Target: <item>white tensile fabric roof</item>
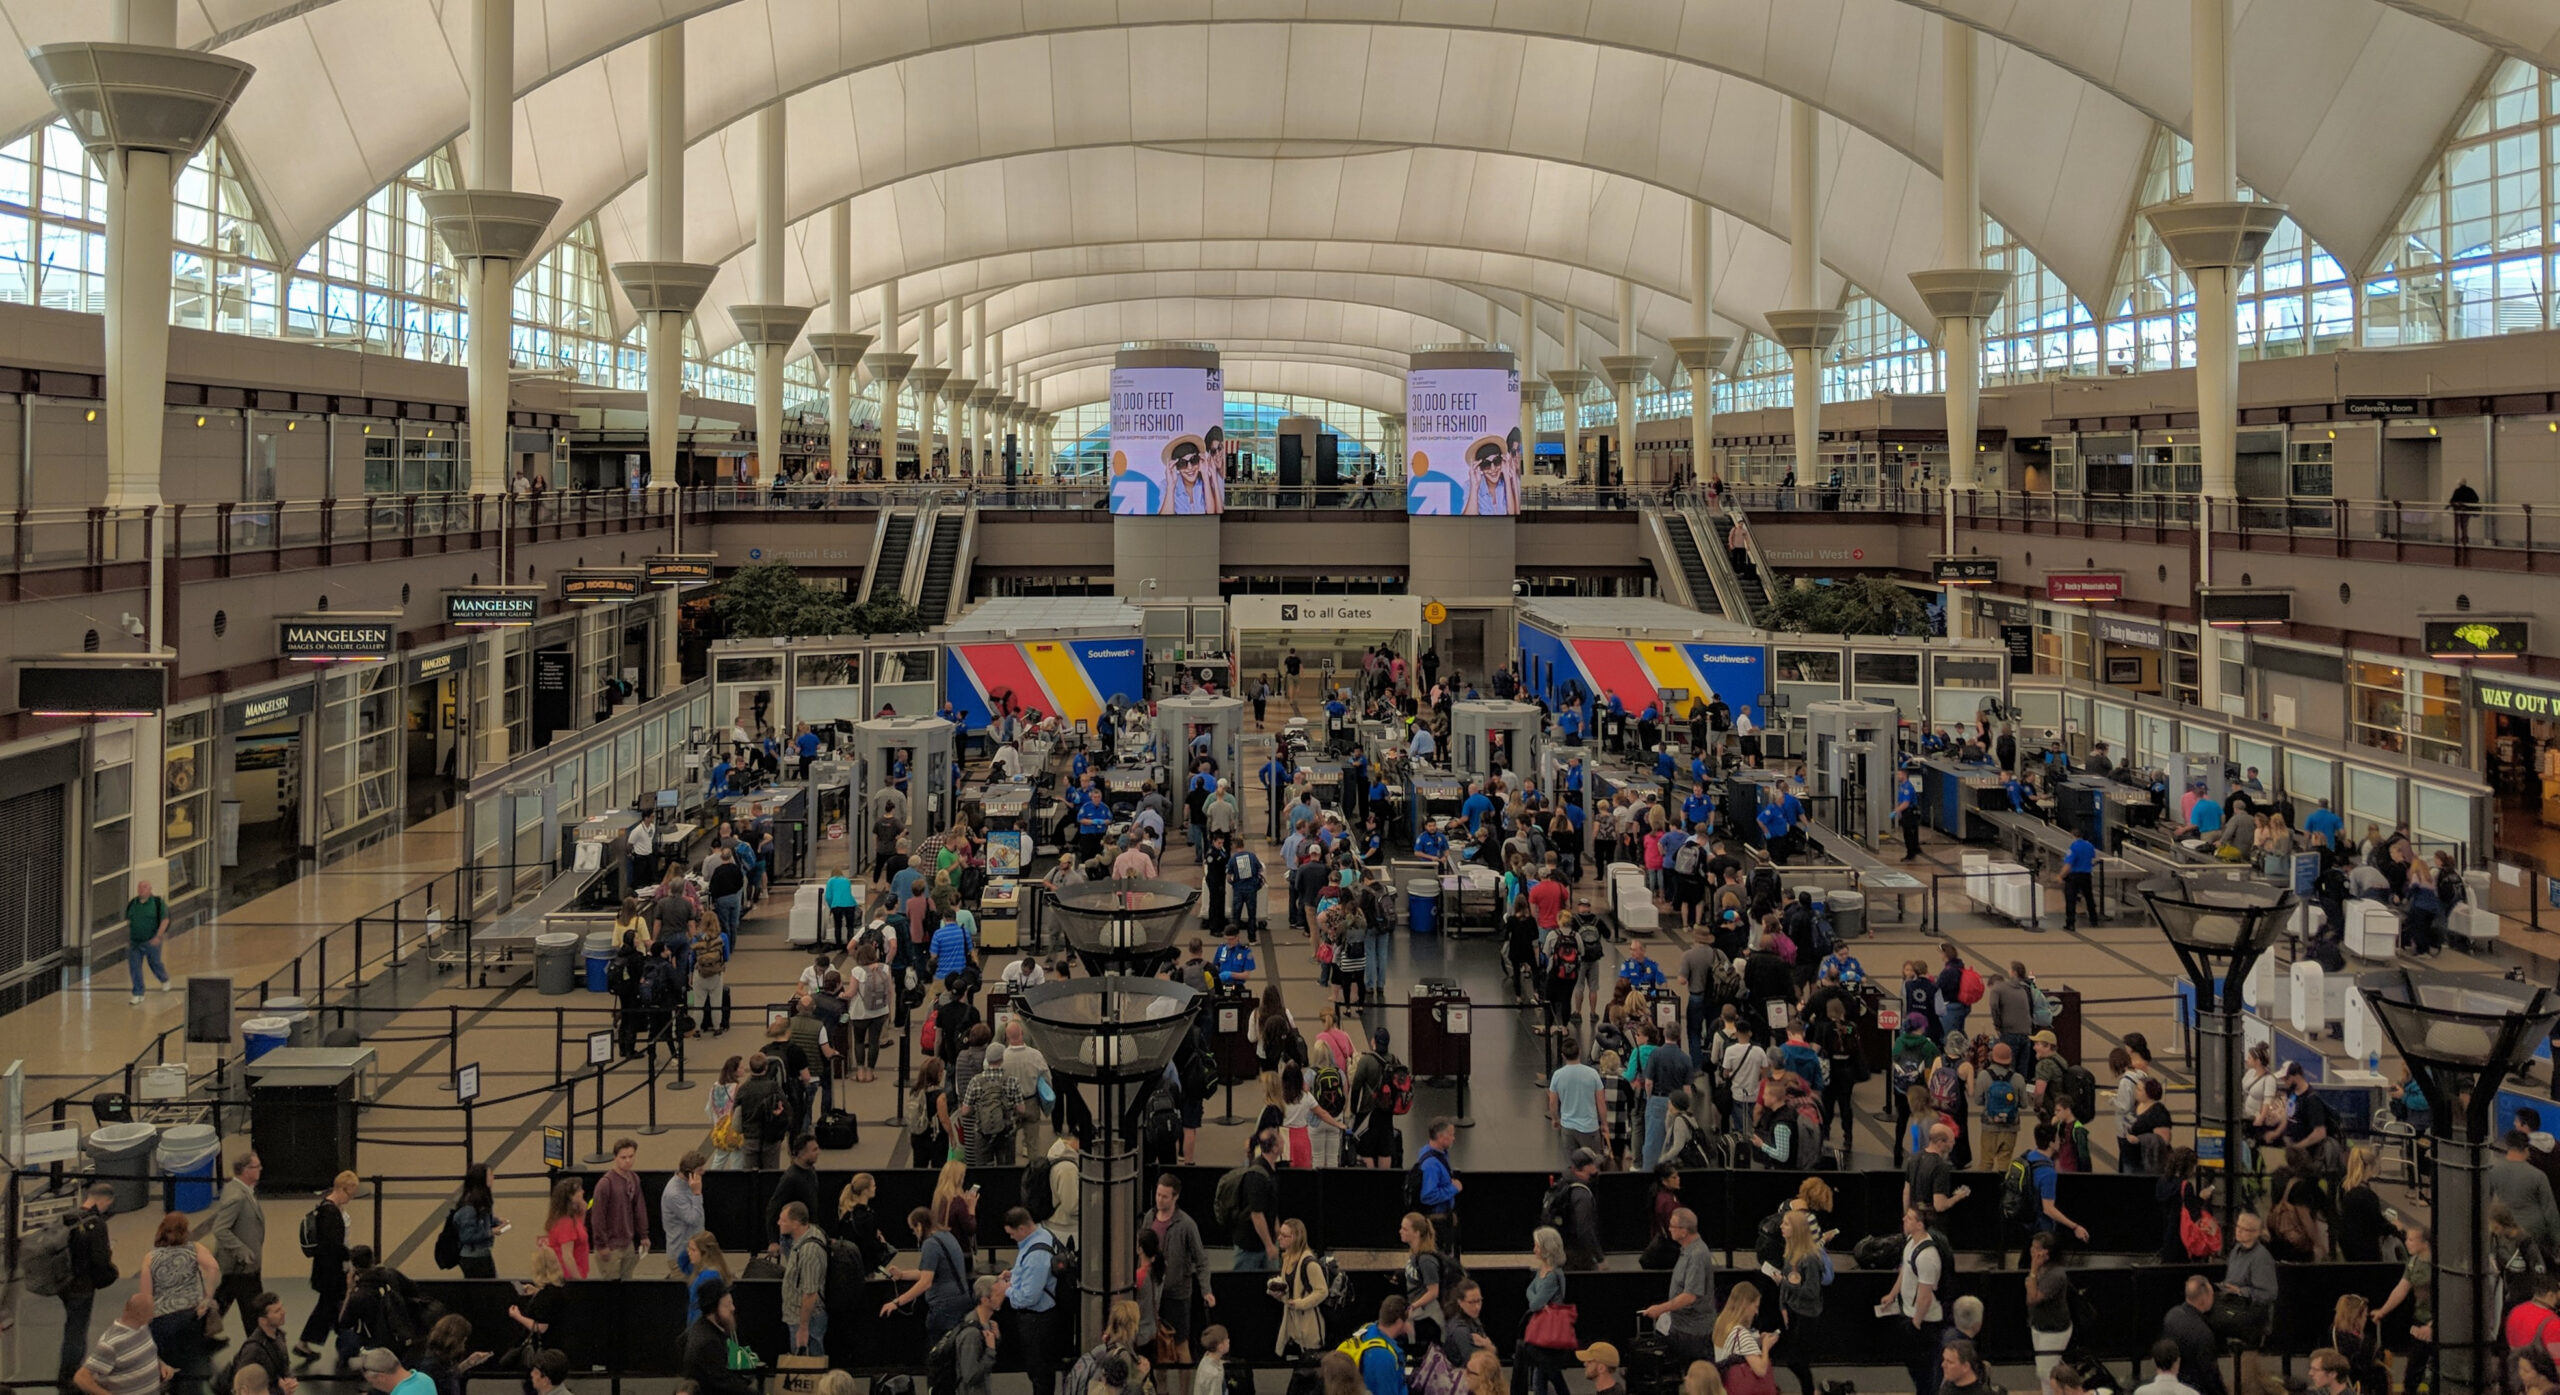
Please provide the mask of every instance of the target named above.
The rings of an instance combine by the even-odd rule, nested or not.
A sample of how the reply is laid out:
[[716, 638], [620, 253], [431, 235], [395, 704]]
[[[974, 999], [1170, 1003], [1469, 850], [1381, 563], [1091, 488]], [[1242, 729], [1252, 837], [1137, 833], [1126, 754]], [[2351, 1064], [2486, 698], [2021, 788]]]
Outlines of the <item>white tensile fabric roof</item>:
[[[2153, 124], [2188, 123], [2187, 0], [517, 0], [517, 185], [565, 200], [552, 236], [596, 215], [609, 261], [641, 256], [648, 33], [682, 23], [688, 50], [686, 259], [724, 264], [699, 328], [712, 353], [735, 340], [720, 306], [749, 300], [757, 109], [781, 99], [790, 113], [788, 297], [826, 303], [825, 209], [853, 200], [855, 288], [898, 277], [908, 311], [953, 295], [985, 300], [1012, 362], [1098, 347], [1097, 335], [1290, 341], [1400, 353], [1421, 337], [1484, 333], [1483, 296], [1515, 311], [1519, 289], [1589, 313], [1584, 365], [1613, 350], [1615, 281], [1633, 280], [1641, 348], [1669, 367], [1663, 339], [1688, 330], [1684, 227], [1692, 198], [1716, 207], [1716, 333], [1735, 333], [1788, 303], [1786, 99], [1823, 109], [1822, 304], [1852, 280], [1924, 333], [1934, 326], [1905, 277], [1943, 263], [1938, 217], [1940, 15], [1981, 31], [1982, 204], [2093, 306], [2106, 298]], [[2235, 0], [2239, 175], [2353, 267], [2367, 263], [2482, 75], [2504, 54], [2560, 68], [2560, 5], [2519, 0]], [[259, 68], [225, 130], [230, 150], [289, 260], [386, 180], [466, 130], [470, 0], [179, 0], [181, 43], [218, 48]], [[22, 46], [107, 35], [109, 0], [0, 0], [0, 19]], [[23, 131], [52, 117], [31, 68], [0, 64], [0, 128]], [[852, 327], [876, 329], [876, 298], [862, 294]]]

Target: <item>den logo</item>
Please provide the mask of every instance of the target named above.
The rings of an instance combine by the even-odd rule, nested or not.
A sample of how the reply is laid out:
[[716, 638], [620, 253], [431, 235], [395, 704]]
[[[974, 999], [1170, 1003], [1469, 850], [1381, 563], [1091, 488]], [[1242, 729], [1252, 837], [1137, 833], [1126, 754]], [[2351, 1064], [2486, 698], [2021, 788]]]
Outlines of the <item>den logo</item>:
[[1300, 618], [1299, 608], [1296, 604], [1284, 603], [1280, 609], [1280, 618], [1283, 623], [1297, 622]]

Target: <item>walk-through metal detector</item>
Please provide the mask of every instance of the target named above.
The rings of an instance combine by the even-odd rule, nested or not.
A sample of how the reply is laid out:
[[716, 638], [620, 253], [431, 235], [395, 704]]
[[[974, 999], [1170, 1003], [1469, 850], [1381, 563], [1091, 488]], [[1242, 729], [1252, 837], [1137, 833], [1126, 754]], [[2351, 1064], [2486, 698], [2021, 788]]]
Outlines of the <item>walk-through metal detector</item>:
[[1535, 704], [1516, 700], [1480, 699], [1452, 704], [1448, 757], [1453, 770], [1469, 780], [1481, 780], [1490, 774], [1495, 764], [1495, 746], [1501, 747], [1500, 765], [1512, 771], [1534, 771], [1534, 745], [1542, 727], [1542, 713]]
[[[1214, 762], [1216, 775], [1242, 791], [1239, 775], [1252, 773], [1244, 770], [1243, 722], [1250, 705], [1245, 700], [1232, 697], [1180, 696], [1158, 701], [1152, 731], [1156, 747], [1157, 785], [1178, 802], [1201, 753]], [[1194, 746], [1205, 733], [1207, 740], [1205, 753]]]
[[[2208, 796], [2227, 808], [2230, 785], [2227, 763], [2219, 753], [2199, 752], [2175, 752], [2164, 755], [2163, 764], [2171, 812], [2178, 807], [2177, 802], [2194, 781], [2202, 780]], [[2172, 821], [2169, 827], [2178, 827], [2178, 821]]]
[[946, 720], [931, 715], [873, 719], [854, 723], [850, 740], [840, 747], [851, 768], [848, 799], [849, 833], [855, 849], [855, 867], [868, 867], [876, 856], [871, 829], [881, 810], [881, 792], [891, 789], [893, 763], [902, 756], [907, 766], [907, 830], [915, 841], [942, 831], [950, 820], [955, 796], [957, 726]]
[[1898, 709], [1889, 703], [1834, 699], [1813, 702], [1805, 711], [1812, 749], [1811, 769], [1817, 797], [1830, 796], [1834, 830], [1875, 852], [1890, 830], [1897, 773], [1895, 767]]

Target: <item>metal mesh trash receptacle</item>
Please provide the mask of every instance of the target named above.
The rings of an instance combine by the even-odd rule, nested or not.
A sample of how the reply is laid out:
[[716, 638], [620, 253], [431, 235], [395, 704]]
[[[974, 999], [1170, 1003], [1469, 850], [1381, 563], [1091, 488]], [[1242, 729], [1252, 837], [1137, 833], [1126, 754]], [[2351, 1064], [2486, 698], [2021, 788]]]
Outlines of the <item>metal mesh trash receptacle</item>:
[[556, 932], [536, 936], [534, 957], [537, 992], [543, 996], [571, 995], [579, 986], [580, 970], [580, 936], [570, 932]]
[[1407, 909], [1409, 928], [1413, 934], [1426, 935], [1437, 933], [1441, 884], [1435, 879], [1418, 878], [1406, 883]]
[[217, 1200], [219, 1185], [217, 1174], [219, 1135], [211, 1124], [188, 1124], [171, 1128], [159, 1138], [155, 1157], [156, 1173], [176, 1180], [172, 1193], [172, 1209], [183, 1214], [209, 1210]]
[[1835, 938], [1844, 943], [1866, 932], [1866, 914], [1864, 892], [1836, 888], [1828, 893], [1828, 905], [1833, 924]]
[[137, 1122], [98, 1127], [83, 1141], [82, 1148], [91, 1160], [91, 1169], [115, 1189], [114, 1210], [119, 1213], [144, 1209], [152, 1205], [152, 1157], [159, 1130], [156, 1124]]

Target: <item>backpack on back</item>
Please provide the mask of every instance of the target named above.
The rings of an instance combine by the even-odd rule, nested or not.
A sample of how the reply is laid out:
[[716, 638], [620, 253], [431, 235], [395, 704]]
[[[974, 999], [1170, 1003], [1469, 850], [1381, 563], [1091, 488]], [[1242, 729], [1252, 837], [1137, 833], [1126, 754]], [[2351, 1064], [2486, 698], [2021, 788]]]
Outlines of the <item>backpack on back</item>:
[[2018, 1119], [2024, 1092], [2019, 1077], [2004, 1067], [1993, 1066], [1985, 1092], [1982, 1118], [1986, 1126], [2014, 1126]]
[[1557, 937], [1554, 953], [1550, 957], [1549, 969], [1550, 977], [1556, 982], [1569, 985], [1579, 982], [1581, 963], [1581, 947], [1579, 933], [1567, 932]]
[[324, 1201], [314, 1204], [304, 1215], [299, 1223], [298, 1241], [302, 1254], [306, 1257], [317, 1257], [321, 1243], [321, 1207], [330, 1204]]
[[1942, 1056], [1928, 1075], [1928, 1088], [1933, 1105], [1943, 1114], [1954, 1116], [1962, 1105], [1963, 1083], [1961, 1075], [1952, 1063]]
[[1062, 1159], [1040, 1156], [1024, 1167], [1020, 1184], [1021, 1203], [1035, 1222], [1045, 1223], [1057, 1210], [1057, 1201], [1053, 1187], [1053, 1174], [1056, 1166]]
[[859, 1002], [866, 1013], [879, 1014], [887, 1012], [890, 1006], [891, 988], [889, 973], [880, 965], [874, 965], [864, 974], [859, 993]]
[[2037, 1179], [2037, 1172], [2051, 1172], [2053, 1165], [2048, 1159], [2020, 1157], [2012, 1161], [2003, 1176], [2001, 1198], [2001, 1215], [2005, 1224], [2023, 1229], [2032, 1225], [2042, 1213], [2042, 1198]]
[[956, 1395], [960, 1387], [959, 1362], [960, 1340], [983, 1340], [980, 1329], [974, 1321], [956, 1324], [935, 1341], [928, 1357], [927, 1387], [930, 1395]]
[[2097, 1105], [2098, 1085], [2094, 1074], [2084, 1066], [2074, 1065], [2065, 1068], [2060, 1084], [2072, 1099], [2075, 1118], [2084, 1121], [2094, 1118]]
[[1320, 1067], [1314, 1072], [1312, 1091], [1319, 1107], [1338, 1118], [1345, 1108], [1347, 1091], [1341, 1071], [1331, 1065]]
[[1985, 984], [1979, 973], [1968, 964], [1961, 969], [1959, 978], [1958, 1001], [1968, 1006], [1979, 1004], [1985, 993]]
[[1220, 1228], [1231, 1228], [1236, 1222], [1241, 1205], [1241, 1188], [1251, 1163], [1230, 1169], [1220, 1176], [1214, 1189], [1212, 1211], [1213, 1220]]
[[1393, 1055], [1385, 1055], [1379, 1081], [1368, 1104], [1374, 1113], [1399, 1117], [1411, 1112], [1414, 1079], [1409, 1068]]
[[2055, 1019], [2054, 1007], [2051, 998], [2040, 987], [2031, 980], [2026, 984], [2030, 1005], [2031, 1026], [2037, 1029], [2051, 1028]]
[[433, 1261], [439, 1270], [459, 1269], [461, 1234], [458, 1221], [458, 1207], [448, 1209], [440, 1225], [433, 1249]]
[[1794, 1100], [1789, 1163], [1794, 1170], [1811, 1171], [1818, 1167], [1825, 1134], [1824, 1124], [1818, 1100], [1807, 1094]]
[[78, 1218], [77, 1213], [56, 1224], [45, 1225], [37, 1230], [22, 1258], [22, 1270], [28, 1290], [40, 1296], [58, 1297], [65, 1293], [73, 1280], [70, 1239]]

